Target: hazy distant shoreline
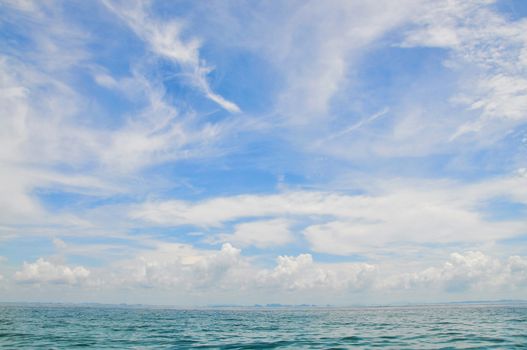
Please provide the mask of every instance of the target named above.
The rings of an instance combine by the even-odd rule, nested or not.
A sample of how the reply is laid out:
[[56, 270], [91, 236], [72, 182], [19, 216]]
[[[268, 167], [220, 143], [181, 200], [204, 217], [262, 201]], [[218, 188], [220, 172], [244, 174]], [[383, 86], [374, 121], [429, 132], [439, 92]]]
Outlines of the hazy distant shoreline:
[[435, 302], [425, 303], [402, 303], [380, 304], [368, 304], [360, 305], [356, 304], [344, 305], [340, 305], [294, 304], [282, 304], [278, 303], [266, 304], [255, 304], [249, 305], [227, 304], [195, 305], [190, 306], [178, 305], [135, 304], [119, 303], [120, 304], [109, 303], [79, 302], [81, 303], [67, 302], [0, 302], [0, 305], [8, 305], [54, 307], [84, 307], [117, 308], [142, 308], [165, 309], [203, 310], [212, 309], [262, 310], [265, 309], [326, 309], [381, 308], [414, 307], [462, 306], [473, 306], [482, 305], [484, 306], [523, 305], [527, 306], [527, 300], [489, 300], [473, 301], [469, 300], [467, 301]]

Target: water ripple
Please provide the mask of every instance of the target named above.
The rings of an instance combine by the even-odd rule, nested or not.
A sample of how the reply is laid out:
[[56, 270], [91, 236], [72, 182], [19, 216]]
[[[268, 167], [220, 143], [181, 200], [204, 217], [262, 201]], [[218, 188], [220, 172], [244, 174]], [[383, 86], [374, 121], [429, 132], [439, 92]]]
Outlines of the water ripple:
[[273, 349], [278, 348], [297, 349], [301, 348], [318, 349], [365, 349], [374, 347], [392, 349], [408, 348], [431, 349], [516, 349], [527, 348], [527, 333], [525, 327], [527, 316], [527, 306], [453, 306], [317, 309], [307, 309], [191, 310], [103, 307], [0, 305], [0, 348], [28, 349], [33, 348], [61, 349], [82, 348], [111, 349]]

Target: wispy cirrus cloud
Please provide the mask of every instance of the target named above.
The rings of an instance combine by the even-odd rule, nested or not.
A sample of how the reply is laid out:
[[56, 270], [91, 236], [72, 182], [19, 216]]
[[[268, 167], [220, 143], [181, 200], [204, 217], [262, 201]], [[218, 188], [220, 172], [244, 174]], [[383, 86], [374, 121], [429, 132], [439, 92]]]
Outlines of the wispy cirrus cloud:
[[444, 48], [450, 51], [450, 56], [445, 64], [454, 70], [461, 69], [469, 63], [473, 68], [462, 75], [461, 89], [453, 98], [454, 102], [462, 103], [470, 110], [478, 112], [474, 120], [462, 123], [451, 138], [456, 138], [468, 132], [478, 132], [498, 121], [507, 125], [503, 128], [491, 127], [495, 130], [503, 130], [512, 125], [525, 122], [527, 107], [526, 63], [525, 59], [527, 42], [523, 34], [527, 28], [527, 20], [510, 21], [504, 16], [488, 8], [494, 1], [485, 2], [473, 1], [433, 2], [429, 7], [429, 11], [415, 20], [417, 27], [409, 31], [402, 46], [413, 47], [419, 46]]
[[[3, 45], [0, 69], [2, 95], [0, 105], [5, 112], [0, 120], [1, 146], [0, 159], [2, 163], [1, 182], [4, 223], [14, 223], [31, 218], [30, 223], [45, 222], [50, 215], [35, 196], [35, 191], [40, 189], [85, 195], [107, 197], [133, 192], [128, 181], [146, 167], [174, 160], [205, 156], [217, 152], [211, 145], [225, 133], [226, 127], [217, 123], [196, 123], [191, 111], [181, 112], [168, 101], [165, 87], [144, 69], [144, 62], [130, 61], [131, 69], [123, 75], [113, 77], [98, 61], [97, 53], [89, 49], [96, 39], [65, 14], [61, 2], [41, 3], [36, 2], [14, 3], [6, 2], [2, 9], [4, 14], [2, 24], [27, 41], [25, 45], [18, 45], [14, 40]], [[135, 104], [133, 108], [125, 108], [118, 117], [114, 115], [113, 127], [108, 129], [100, 125], [101, 115], [109, 115], [96, 99], [85, 95], [86, 84], [91, 84], [92, 74], [94, 80], [105, 89], [113, 89]], [[200, 61], [189, 56], [181, 59], [187, 64]], [[73, 222], [59, 216], [51, 222]], [[179, 39], [169, 35], [175, 42], [169, 45], [177, 44]], [[79, 75], [85, 75], [83, 82], [79, 83]], [[183, 50], [193, 50], [181, 43]]]
[[112, 1], [104, 1], [103, 3], [121, 18], [139, 37], [143, 39], [155, 54], [168, 59], [181, 66], [184, 75], [188, 77], [190, 83], [200, 90], [207, 97], [228, 111], [233, 113], [240, 112], [240, 108], [234, 103], [213, 92], [207, 80], [207, 74], [213, 69], [204, 63], [199, 54], [200, 41], [195, 38], [187, 40], [182, 40], [183, 22], [176, 20], [165, 22], [163, 20], [154, 18], [148, 7], [148, 2], [140, 0], [138, 1], [119, 3]]

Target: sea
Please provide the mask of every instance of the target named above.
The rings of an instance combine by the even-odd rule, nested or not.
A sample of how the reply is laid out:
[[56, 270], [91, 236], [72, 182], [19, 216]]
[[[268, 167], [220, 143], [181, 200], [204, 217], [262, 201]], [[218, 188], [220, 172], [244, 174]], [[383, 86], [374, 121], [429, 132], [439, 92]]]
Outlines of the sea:
[[335, 308], [331, 307], [229, 308], [207, 308], [183, 309], [164, 307], [141, 307], [57, 305], [0, 304], [0, 349], [194, 349], [369, 349], [373, 348], [392, 349], [527, 349], [527, 304], [511, 305], [437, 305]]

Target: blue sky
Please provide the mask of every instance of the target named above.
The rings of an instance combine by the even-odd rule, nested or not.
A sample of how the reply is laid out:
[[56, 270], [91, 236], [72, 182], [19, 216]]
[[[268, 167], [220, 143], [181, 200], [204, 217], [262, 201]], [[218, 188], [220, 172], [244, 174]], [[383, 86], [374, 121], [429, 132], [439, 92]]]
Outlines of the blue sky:
[[6, 301], [84, 301], [190, 305], [226, 303], [294, 303], [341, 304], [523, 298], [527, 290], [527, 8], [524, 1], [291, 1], [283, 2], [251, 1], [2, 1], [0, 7], [0, 87], [0, 299]]

